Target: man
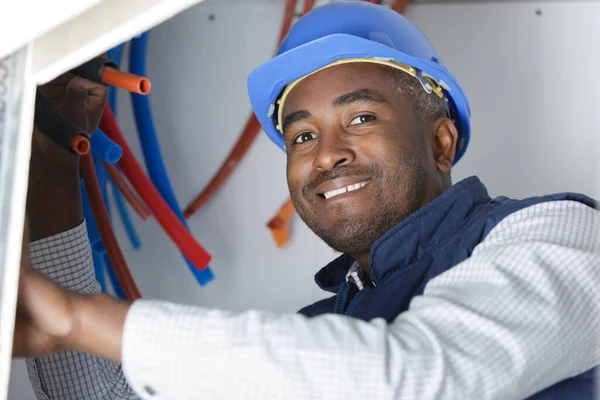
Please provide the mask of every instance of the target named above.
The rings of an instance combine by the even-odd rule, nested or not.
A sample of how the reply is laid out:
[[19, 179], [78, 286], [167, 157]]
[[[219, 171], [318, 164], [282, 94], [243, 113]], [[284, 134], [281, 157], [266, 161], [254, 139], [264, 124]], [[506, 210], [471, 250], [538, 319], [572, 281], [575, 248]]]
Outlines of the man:
[[[451, 165], [465, 152], [469, 134], [469, 107], [460, 86], [443, 66], [422, 34], [401, 16], [381, 6], [352, 2], [336, 2], [314, 10], [295, 25], [275, 58], [253, 72], [249, 79], [250, 100], [267, 134], [286, 151], [288, 184], [294, 205], [308, 226], [332, 247], [344, 253], [316, 275], [319, 286], [336, 294], [289, 316], [253, 311], [238, 314], [145, 300], [131, 304], [107, 296], [78, 294], [58, 288], [24, 264], [19, 289], [18, 322], [15, 337], [15, 354], [37, 357], [27, 362], [39, 399], [103, 398], [192, 399], [198, 398], [481, 399], [495, 398], [592, 399], [593, 377], [591, 369], [600, 363], [600, 352], [595, 339], [600, 332], [598, 257], [600, 217], [589, 198], [575, 194], [560, 194], [518, 201], [505, 198], [490, 199], [483, 185], [474, 177], [451, 185]], [[42, 179], [47, 187], [64, 187], [62, 202], [77, 206], [56, 223], [39, 195], [52, 196], [32, 186], [28, 209], [33, 240], [30, 246], [31, 265], [44, 272], [55, 271], [53, 279], [82, 292], [97, 292], [81, 215], [75, 169]], [[63, 165], [67, 155], [53, 154], [49, 163]], [[97, 122], [96, 107], [88, 108], [88, 121]], [[32, 165], [32, 175], [44, 173]]]

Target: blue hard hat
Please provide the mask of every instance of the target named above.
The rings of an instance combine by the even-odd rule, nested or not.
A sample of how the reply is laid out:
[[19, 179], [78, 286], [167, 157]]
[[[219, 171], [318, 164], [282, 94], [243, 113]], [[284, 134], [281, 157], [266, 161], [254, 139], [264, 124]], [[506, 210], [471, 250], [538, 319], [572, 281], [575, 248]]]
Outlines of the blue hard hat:
[[425, 35], [403, 16], [387, 7], [366, 2], [350, 1], [338, 1], [316, 8], [297, 21], [283, 41], [275, 57], [250, 72], [247, 83], [250, 101], [255, 114], [269, 138], [285, 151], [285, 143], [278, 126], [278, 101], [285, 89], [308, 75], [328, 66], [347, 61], [358, 62], [369, 61], [396, 67], [418, 78], [427, 92], [435, 92], [446, 100], [450, 116], [456, 125], [459, 135], [454, 164], [462, 157], [468, 145], [470, 134], [470, 109], [467, 97], [457, 80], [442, 64], [435, 50]]

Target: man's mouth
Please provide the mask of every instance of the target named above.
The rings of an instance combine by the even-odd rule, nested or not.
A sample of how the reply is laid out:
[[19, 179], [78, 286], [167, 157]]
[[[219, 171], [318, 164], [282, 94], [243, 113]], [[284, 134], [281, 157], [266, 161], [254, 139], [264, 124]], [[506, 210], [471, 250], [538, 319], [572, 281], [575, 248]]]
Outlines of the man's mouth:
[[345, 187], [335, 190], [328, 191], [323, 193], [323, 195], [325, 199], [329, 199], [342, 194], [353, 191], [357, 190], [363, 187], [368, 183], [367, 181], [363, 181], [355, 184], [349, 185]]
[[317, 187], [316, 191], [319, 196], [327, 200], [334, 198], [341, 195], [361, 189], [369, 183], [369, 179], [354, 177], [344, 177], [342, 178], [337, 178], [325, 182]]

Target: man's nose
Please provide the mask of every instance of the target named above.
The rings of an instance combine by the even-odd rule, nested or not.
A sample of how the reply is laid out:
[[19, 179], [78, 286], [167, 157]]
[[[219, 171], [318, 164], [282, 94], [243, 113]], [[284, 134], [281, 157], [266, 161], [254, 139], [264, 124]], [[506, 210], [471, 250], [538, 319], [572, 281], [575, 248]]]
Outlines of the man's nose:
[[349, 164], [355, 160], [356, 156], [354, 151], [347, 141], [343, 139], [342, 134], [338, 133], [326, 133], [321, 136], [317, 149], [318, 153], [314, 161], [314, 168], [321, 171], [329, 170], [333, 170], [334, 168]]

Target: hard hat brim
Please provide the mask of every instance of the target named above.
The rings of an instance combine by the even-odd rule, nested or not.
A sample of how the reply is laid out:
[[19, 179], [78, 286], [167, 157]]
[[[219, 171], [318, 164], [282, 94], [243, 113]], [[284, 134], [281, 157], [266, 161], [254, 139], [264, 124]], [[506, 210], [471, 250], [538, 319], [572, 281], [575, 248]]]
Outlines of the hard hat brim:
[[445, 67], [435, 60], [428, 60], [412, 57], [387, 45], [348, 34], [332, 34], [298, 46], [279, 55], [253, 70], [248, 77], [247, 84], [250, 101], [255, 114], [269, 138], [285, 152], [285, 141], [276, 128], [276, 121], [273, 120], [276, 102], [280, 94], [286, 85], [334, 62], [348, 58], [379, 58], [391, 60], [409, 65], [431, 77], [442, 86], [450, 104], [459, 132], [459, 143], [457, 147], [454, 164], [462, 157], [468, 145], [470, 134], [470, 112], [468, 100], [462, 88]]

